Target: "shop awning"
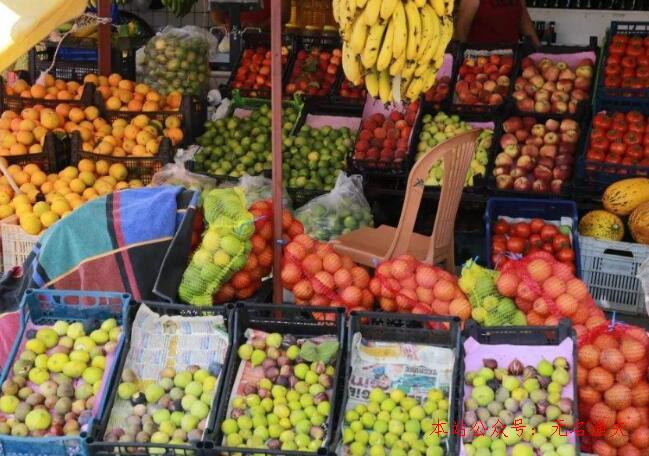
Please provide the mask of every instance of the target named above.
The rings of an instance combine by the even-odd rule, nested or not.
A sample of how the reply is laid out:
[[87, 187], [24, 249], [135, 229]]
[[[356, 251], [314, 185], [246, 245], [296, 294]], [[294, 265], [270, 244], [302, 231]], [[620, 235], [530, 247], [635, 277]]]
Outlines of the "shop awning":
[[87, 0], [0, 0], [0, 71], [4, 70], [36, 44], [42, 40], [55, 28], [65, 22], [81, 15], [87, 6]]

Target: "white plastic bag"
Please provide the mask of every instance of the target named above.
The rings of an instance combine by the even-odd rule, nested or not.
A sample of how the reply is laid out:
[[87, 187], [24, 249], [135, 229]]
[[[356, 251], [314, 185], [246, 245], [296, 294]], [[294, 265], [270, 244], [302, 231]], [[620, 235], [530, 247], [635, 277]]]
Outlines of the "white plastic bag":
[[[228, 181], [223, 183], [220, 187], [224, 188], [231, 187], [239, 187], [245, 192], [247, 206], [249, 207], [257, 201], [268, 200], [272, 199], [272, 180], [264, 176], [252, 176], [245, 174], [237, 181]], [[283, 190], [283, 203], [285, 208], [291, 208], [291, 200], [285, 188]]]
[[167, 185], [180, 186], [194, 190], [202, 191], [216, 187], [216, 180], [210, 177], [193, 173], [187, 170], [182, 162], [177, 162], [164, 165], [163, 168], [156, 172], [152, 178], [151, 186], [158, 186]]
[[218, 43], [215, 37], [206, 30], [195, 26], [187, 26], [180, 28], [166, 27], [147, 43], [144, 50], [145, 56], [143, 64], [144, 82], [165, 95], [175, 90], [182, 94], [203, 95], [207, 92], [210, 77], [209, 54], [211, 49], [215, 49]]
[[640, 280], [642, 288], [644, 292], [645, 309], [647, 314], [649, 315], [649, 256], [641, 265], [638, 271], [637, 278]]
[[334, 239], [343, 234], [365, 226], [373, 226], [373, 220], [370, 206], [363, 194], [362, 177], [358, 175], [347, 176], [342, 170], [338, 175], [335, 186], [330, 192], [312, 200], [296, 211], [296, 216], [304, 225], [305, 233], [321, 241], [325, 242]]

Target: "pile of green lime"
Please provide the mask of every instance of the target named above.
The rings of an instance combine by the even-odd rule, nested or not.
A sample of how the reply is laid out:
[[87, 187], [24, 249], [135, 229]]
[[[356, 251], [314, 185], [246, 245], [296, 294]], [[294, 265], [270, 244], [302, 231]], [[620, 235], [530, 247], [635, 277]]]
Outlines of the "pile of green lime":
[[205, 193], [203, 206], [205, 211], [205, 219], [208, 225], [198, 249], [194, 253], [187, 268], [184, 273], [178, 292], [180, 299], [186, 303], [199, 306], [210, 306], [213, 302], [213, 296], [230, 277], [245, 266], [251, 247], [250, 239], [254, 232], [255, 228], [253, 215], [246, 208], [246, 200], [242, 190], [238, 188], [217, 188]]
[[283, 150], [283, 174], [289, 188], [309, 189], [329, 191], [334, 187], [338, 171], [346, 169], [346, 156], [354, 146], [356, 133], [346, 127], [336, 129], [329, 126], [315, 129], [305, 124], [296, 136], [284, 137]]
[[[264, 104], [252, 111], [248, 117], [238, 117], [234, 115], [205, 123], [205, 133], [197, 139], [197, 143], [202, 147], [194, 157], [194, 171], [217, 176], [228, 176], [238, 178], [245, 174], [255, 176], [271, 169], [272, 160], [271, 131], [271, 112], [270, 105]], [[283, 121], [282, 130], [285, 139], [293, 128], [300, 112], [296, 107], [290, 106], [284, 109], [282, 117]]]
[[370, 208], [366, 205], [349, 196], [340, 196], [336, 201], [335, 205], [324, 204], [326, 201], [319, 203], [319, 198], [311, 201], [308, 205], [301, 208], [296, 212], [296, 218], [302, 222], [306, 233], [318, 240], [324, 242], [335, 239], [341, 235], [353, 231], [362, 227], [373, 226], [373, 217]]

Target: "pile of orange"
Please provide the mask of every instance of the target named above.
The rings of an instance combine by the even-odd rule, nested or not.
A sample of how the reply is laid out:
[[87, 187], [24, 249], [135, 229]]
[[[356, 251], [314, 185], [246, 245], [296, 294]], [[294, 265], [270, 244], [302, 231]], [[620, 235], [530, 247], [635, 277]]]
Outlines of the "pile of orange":
[[80, 100], [83, 90], [83, 86], [75, 81], [64, 81], [59, 79], [55, 79], [52, 75], [46, 74], [43, 79], [43, 84], [36, 83], [30, 86], [27, 82], [21, 79], [16, 80], [11, 86], [6, 86], [5, 91], [7, 95], [16, 95], [25, 98], [52, 100]]
[[166, 96], [161, 94], [147, 85], [142, 83], [137, 83], [123, 78], [118, 74], [112, 74], [108, 77], [89, 74], [84, 77], [84, 83], [94, 83], [97, 91], [102, 94], [107, 110], [116, 110], [136, 112], [175, 111], [179, 109], [181, 103], [182, 95], [176, 91], [171, 92]]

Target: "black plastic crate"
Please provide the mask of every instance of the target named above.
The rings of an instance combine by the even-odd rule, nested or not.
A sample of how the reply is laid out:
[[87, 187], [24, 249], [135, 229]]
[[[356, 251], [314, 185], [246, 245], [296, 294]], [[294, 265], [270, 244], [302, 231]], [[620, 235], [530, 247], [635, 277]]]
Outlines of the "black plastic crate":
[[[593, 52], [593, 72], [590, 89], [588, 91], [589, 98], [578, 103], [577, 108], [575, 113], [563, 113], [565, 117], [580, 119], [588, 117], [591, 105], [595, 97], [595, 88], [597, 83], [596, 79], [600, 55], [596, 37], [590, 37], [589, 44], [584, 46], [545, 45], [535, 49], [529, 42], [524, 43], [518, 48], [517, 58], [508, 96], [509, 109], [522, 115], [532, 115], [537, 113], [535, 112], [522, 111], [516, 107], [515, 100], [512, 99], [516, 79], [521, 76], [523, 59], [535, 54], [544, 54], [556, 56], [556, 59], [549, 57], [551, 61], [557, 61], [563, 58], [563, 56], [580, 53]], [[563, 115], [559, 113], [549, 113], [547, 114]]]
[[514, 82], [514, 73], [518, 52], [518, 46], [506, 45], [479, 45], [461, 44], [457, 54], [458, 63], [454, 66], [454, 72], [452, 77], [451, 98], [451, 109], [457, 112], [488, 113], [492, 114], [501, 112], [505, 109], [507, 93], [503, 94], [503, 102], [498, 105], [470, 105], [461, 103], [456, 97], [455, 90], [458, 82], [460, 82], [460, 76], [459, 72], [467, 55], [473, 55], [477, 57], [481, 55], [488, 57], [494, 54], [499, 54], [503, 56], [511, 56], [512, 60], [512, 68], [508, 75], [510, 78], [510, 88], [506, 89], [509, 91]]
[[[427, 100], [426, 93], [422, 93], [421, 100], [425, 103], [432, 105], [434, 109], [441, 110], [447, 112], [451, 112], [451, 105], [454, 95], [454, 88], [457, 71], [462, 62], [462, 56], [459, 43], [452, 41], [447, 46], [444, 56], [444, 59], [451, 59], [450, 75], [443, 74], [449, 77], [448, 87], [449, 91], [447, 96], [440, 102], [436, 102], [432, 100]], [[437, 84], [440, 76], [438, 72], [434, 86], [428, 91], [432, 91]]]
[[70, 150], [70, 141], [68, 137], [60, 137], [54, 133], [50, 132], [45, 135], [43, 146], [43, 152], [39, 153], [20, 155], [8, 155], [4, 157], [9, 165], [14, 164], [22, 166], [32, 163], [38, 165], [41, 170], [47, 173], [54, 173], [63, 169], [71, 163]]
[[578, 138], [573, 155], [574, 159], [572, 166], [572, 175], [564, 183], [560, 193], [544, 192], [535, 192], [531, 190], [526, 192], [522, 192], [511, 189], [498, 189], [493, 174], [495, 166], [495, 157], [502, 151], [499, 144], [494, 150], [494, 155], [489, 158], [487, 174], [487, 187], [490, 193], [501, 196], [506, 196], [530, 198], [548, 198], [552, 199], [556, 198], [569, 199], [572, 194], [572, 183], [577, 173], [577, 162], [584, 143], [587, 139], [587, 129], [586, 122], [590, 119], [577, 120], [566, 116], [543, 113], [538, 113], [520, 116], [508, 112], [502, 117], [502, 121], [497, 123], [497, 131], [494, 138], [498, 138], [498, 144], [504, 132], [502, 126], [503, 122], [512, 116], [525, 117], [533, 117], [540, 123], [544, 123], [549, 119], [554, 119], [560, 121], [566, 119], [576, 120], [578, 126]]
[[614, 35], [625, 35], [630, 37], [637, 36], [643, 38], [649, 36], [649, 22], [629, 21], [630, 22], [612, 21], [609, 27], [599, 64], [598, 72], [597, 98], [601, 101], [619, 101], [631, 98], [637, 101], [649, 102], [649, 87], [635, 89], [629, 88], [608, 88], [604, 86], [604, 70], [608, 59], [610, 46]]
[[[461, 383], [460, 373], [461, 361], [460, 355], [461, 351], [460, 343], [461, 335], [460, 320], [456, 317], [445, 317], [411, 314], [372, 312], [362, 312], [352, 311], [350, 319], [347, 337], [346, 360], [343, 381], [344, 389], [341, 393], [342, 399], [336, 416], [340, 416], [336, 431], [336, 437], [332, 447], [332, 452], [336, 450], [342, 439], [342, 432], [344, 425], [344, 416], [349, 394], [348, 385], [350, 381], [352, 369], [351, 360], [352, 343], [354, 334], [361, 333], [362, 337], [367, 340], [416, 344], [442, 347], [454, 350], [454, 361], [452, 377], [448, 400], [449, 404], [449, 425], [457, 420], [458, 409], [457, 404], [453, 399], [456, 395], [456, 389]], [[449, 432], [446, 441], [446, 455], [452, 455], [454, 449], [457, 445], [455, 436]]]
[[[340, 307], [302, 307], [293, 305], [256, 304], [238, 302], [234, 308], [232, 332], [234, 336], [224, 378], [221, 398], [212, 432], [215, 449], [209, 454], [222, 455], [249, 454], [270, 455], [303, 456], [318, 454], [330, 454], [329, 450], [334, 439], [337, 419], [336, 412], [339, 408], [339, 396], [335, 393], [340, 389], [342, 371], [344, 362], [346, 328], [345, 323], [345, 310]], [[220, 424], [225, 420], [235, 380], [241, 361], [237, 353], [239, 346], [246, 341], [245, 332], [249, 327], [270, 333], [291, 334], [298, 338], [331, 335], [337, 338], [339, 346], [332, 389], [334, 393], [330, 399], [331, 411], [326, 422], [327, 435], [323, 441], [323, 445], [317, 453], [307, 452], [250, 448], [239, 447], [234, 448], [223, 445], [224, 436]], [[318, 315], [330, 318], [318, 320]]]
[[[224, 92], [230, 96], [235, 89], [244, 97], [270, 99], [270, 88], [255, 89], [239, 88], [234, 87], [237, 72], [240, 67], [244, 51], [250, 49], [254, 49], [261, 46], [270, 52], [270, 34], [248, 29], [241, 32], [241, 52], [233, 66], [230, 76], [224, 87]], [[282, 67], [282, 87], [286, 84], [295, 46], [295, 39], [293, 35], [282, 33], [282, 43], [283, 47], [287, 47], [289, 52], [286, 64]]]
[[212, 448], [213, 444], [209, 437], [207, 429], [212, 427], [215, 421], [218, 407], [224, 387], [225, 367], [229, 364], [229, 360], [232, 355], [232, 347], [234, 322], [232, 316], [232, 305], [205, 307], [200, 307], [177, 304], [145, 301], [141, 304], [148, 306], [152, 310], [160, 315], [189, 317], [212, 316], [220, 315], [224, 317], [225, 325], [229, 335], [229, 348], [224, 360], [224, 367], [219, 376], [217, 386], [208, 417], [208, 425], [205, 432], [203, 441], [181, 445], [131, 442], [107, 442], [103, 441], [106, 430], [116, 398], [117, 390], [130, 348], [132, 324], [140, 307], [136, 302], [128, 306], [126, 314], [126, 336], [123, 349], [116, 370], [114, 387], [112, 388], [106, 401], [102, 416], [93, 425], [92, 432], [87, 440], [88, 444], [89, 454], [94, 456], [150, 454], [181, 455], [185, 456], [202, 455], [204, 450]]
[[[577, 356], [578, 345], [576, 336], [569, 319], [560, 319], [558, 326], [520, 326], [486, 327], [481, 326], [471, 319], [467, 321], [461, 338], [462, 356], [460, 357], [461, 365], [460, 376], [461, 382], [459, 386], [457, 399], [458, 407], [458, 420], [463, 421], [464, 411], [464, 392], [465, 386], [462, 380], [465, 376], [464, 345], [467, 339], [472, 338], [482, 345], [497, 345], [528, 346], [557, 346], [569, 337], [573, 342], [572, 362], [570, 364], [573, 393], [573, 413], [576, 427], [579, 415], [578, 411]], [[458, 438], [455, 454], [460, 454], [462, 439]], [[579, 438], [576, 436], [577, 454], [579, 454]], [[524, 353], [513, 355], [514, 358], [524, 357]], [[552, 358], [552, 353], [548, 352], [548, 358]], [[524, 359], [518, 359], [524, 364]]]
[[[636, 165], [634, 166], [593, 161], [586, 158], [586, 154], [590, 147], [590, 137], [592, 129], [592, 121], [589, 121], [587, 135], [581, 149], [582, 151], [577, 162], [577, 177], [590, 192], [595, 192], [599, 193], [612, 183], [619, 180], [632, 177], [645, 176], [649, 176], [649, 167]], [[638, 111], [646, 117], [649, 116], [649, 105], [628, 98], [626, 99], [604, 100], [596, 102], [594, 114], [602, 112], [613, 113], [619, 112], [626, 113], [630, 111]]]
[[181, 101], [180, 108], [176, 111], [138, 111], [108, 110], [105, 105], [105, 102], [101, 93], [97, 91], [92, 97], [93, 103], [99, 110], [102, 117], [111, 123], [118, 118], [124, 119], [129, 122], [135, 117], [141, 114], [147, 115], [150, 119], [159, 121], [164, 128], [167, 117], [177, 116], [181, 121], [180, 127], [183, 132], [183, 139], [179, 145], [184, 146], [188, 146], [195, 143], [195, 139], [204, 132], [204, 126], [207, 119], [207, 103], [206, 99], [190, 95], [183, 95]]
[[[92, 104], [95, 87], [93, 83], [83, 84], [83, 91], [80, 99], [76, 100], [55, 100], [31, 98], [27, 98], [16, 95], [6, 95], [6, 82], [0, 77], [0, 113], [9, 110], [19, 113], [25, 108], [34, 106], [38, 104], [48, 108], [54, 109], [60, 104], [64, 103], [71, 106], [86, 107]], [[29, 79], [27, 82], [31, 82]]]
[[121, 163], [125, 165], [128, 171], [128, 179], [140, 179], [144, 185], [148, 184], [151, 180], [154, 174], [160, 170], [164, 165], [172, 162], [175, 152], [171, 142], [168, 138], [163, 137], [160, 143], [158, 153], [153, 157], [143, 157], [127, 156], [123, 157], [99, 154], [92, 152], [83, 151], [81, 135], [77, 132], [73, 132], [70, 139], [71, 159], [71, 164], [75, 165], [82, 159], [90, 159], [94, 161], [105, 160], [110, 164]]

